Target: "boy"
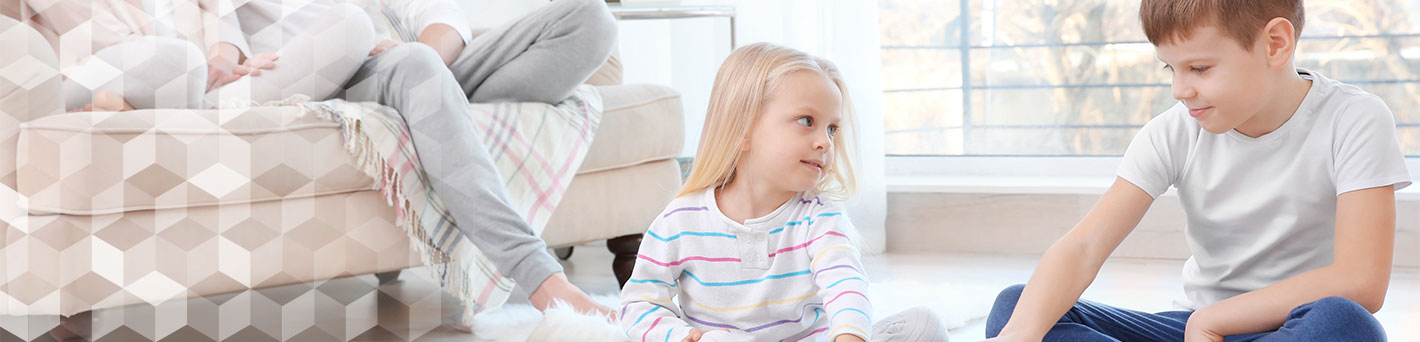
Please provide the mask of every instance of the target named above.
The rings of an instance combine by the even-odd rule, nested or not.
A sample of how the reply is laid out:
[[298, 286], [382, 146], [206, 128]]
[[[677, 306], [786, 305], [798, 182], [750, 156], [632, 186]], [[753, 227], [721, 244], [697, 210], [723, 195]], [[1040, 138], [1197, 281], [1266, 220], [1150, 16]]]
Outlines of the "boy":
[[[1395, 226], [1394, 191], [1411, 184], [1396, 136], [1393, 115], [1378, 97], [1308, 70], [1293, 68], [1292, 59], [1304, 19], [1301, 0], [1143, 0], [1139, 14], [1145, 32], [1172, 76], [1172, 92], [1179, 103], [1147, 123], [1127, 148], [1115, 182], [1079, 225], [1049, 248], [1027, 285], [1009, 287], [1000, 294], [988, 319], [986, 335], [997, 340], [1125, 341], [1140, 340], [1230, 341], [1267, 340], [1302, 341], [1384, 341], [1386, 333], [1372, 315], [1382, 307], [1390, 275]], [[1193, 255], [1183, 269], [1186, 310], [1148, 314], [1077, 299], [1115, 248], [1138, 223], [1154, 199], [1175, 186], [1188, 218], [1187, 239]]]

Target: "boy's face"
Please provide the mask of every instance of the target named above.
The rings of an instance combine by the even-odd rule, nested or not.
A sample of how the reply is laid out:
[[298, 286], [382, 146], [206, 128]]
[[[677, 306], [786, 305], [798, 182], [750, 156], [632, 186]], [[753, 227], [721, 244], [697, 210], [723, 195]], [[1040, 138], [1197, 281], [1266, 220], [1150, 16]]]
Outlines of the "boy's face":
[[739, 167], [742, 176], [782, 187], [781, 190], [797, 192], [813, 189], [833, 161], [834, 139], [839, 122], [842, 97], [836, 84], [824, 75], [810, 71], [797, 71], [785, 76], [763, 104], [759, 119], [749, 137], [748, 149], [744, 153]]
[[1187, 106], [1191, 114], [1207, 132], [1217, 134], [1232, 130], [1252, 118], [1263, 109], [1268, 90], [1266, 78], [1268, 68], [1265, 54], [1266, 46], [1253, 42], [1251, 51], [1241, 47], [1234, 39], [1227, 36], [1215, 26], [1209, 25], [1194, 29], [1188, 39], [1176, 38], [1169, 43], [1156, 46], [1157, 56], [1166, 65], [1165, 69], [1172, 72], [1172, 96]]

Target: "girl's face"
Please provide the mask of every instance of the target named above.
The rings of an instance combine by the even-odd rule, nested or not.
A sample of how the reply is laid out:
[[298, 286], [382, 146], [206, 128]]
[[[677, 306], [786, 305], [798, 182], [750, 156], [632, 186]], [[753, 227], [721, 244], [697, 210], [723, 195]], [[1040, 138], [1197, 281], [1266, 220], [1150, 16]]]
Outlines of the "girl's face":
[[763, 104], [759, 118], [742, 149], [742, 156], [736, 171], [739, 175], [750, 179], [756, 183], [770, 184], [784, 191], [796, 192], [812, 190], [833, 162], [834, 139], [837, 135], [842, 97], [838, 88], [828, 77], [812, 71], [797, 71], [783, 77], [780, 84]]

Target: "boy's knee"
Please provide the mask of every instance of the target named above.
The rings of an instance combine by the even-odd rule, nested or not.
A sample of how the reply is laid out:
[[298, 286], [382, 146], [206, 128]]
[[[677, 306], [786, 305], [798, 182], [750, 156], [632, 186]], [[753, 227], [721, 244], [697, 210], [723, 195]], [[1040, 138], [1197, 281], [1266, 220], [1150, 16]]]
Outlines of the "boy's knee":
[[1002, 290], [998, 295], [993, 306], [994, 307], [998, 307], [1004, 304], [1008, 304], [1009, 306], [1013, 307], [1018, 300], [1025, 286], [1024, 284], [1015, 284], [1017, 285], [1012, 285]]
[[1290, 318], [1295, 319], [1305, 317], [1305, 322], [1313, 324], [1318, 334], [1358, 341], [1384, 341], [1386, 337], [1384, 329], [1369, 311], [1359, 303], [1347, 298], [1335, 296], [1325, 298], [1300, 306], [1293, 310]]
[[986, 327], [986, 338], [996, 337], [1009, 320], [1014, 309], [1025, 286], [1022, 284], [1016, 284], [1003, 289], [997, 297], [987, 318]]
[[1372, 314], [1360, 304], [1348, 298], [1335, 296], [1320, 299], [1302, 306], [1293, 314], [1319, 314], [1331, 318], [1372, 317]]

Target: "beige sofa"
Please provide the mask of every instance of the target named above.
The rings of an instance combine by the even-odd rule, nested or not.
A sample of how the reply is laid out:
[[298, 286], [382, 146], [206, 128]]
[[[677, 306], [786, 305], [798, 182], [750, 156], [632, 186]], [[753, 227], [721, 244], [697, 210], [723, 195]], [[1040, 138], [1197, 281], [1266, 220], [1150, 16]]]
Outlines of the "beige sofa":
[[[54, 55], [38, 34], [0, 16], [0, 35], [9, 50], [0, 53], [0, 142], [0, 202], [0, 260], [0, 315], [69, 315], [102, 308], [147, 303], [355, 275], [394, 271], [421, 265], [405, 233], [395, 225], [395, 212], [382, 198], [374, 180], [363, 174], [343, 147], [338, 123], [300, 115], [295, 107], [261, 107], [239, 110], [144, 110], [118, 113], [96, 112], [58, 113], [58, 77], [44, 59]], [[619, 85], [620, 67], [615, 58], [588, 83], [597, 84], [605, 105], [602, 122], [586, 158], [542, 236], [552, 248], [610, 239], [622, 282], [628, 276], [640, 235], [680, 186], [680, 170], [674, 159], [683, 146], [682, 111], [678, 92], [659, 85]]]

